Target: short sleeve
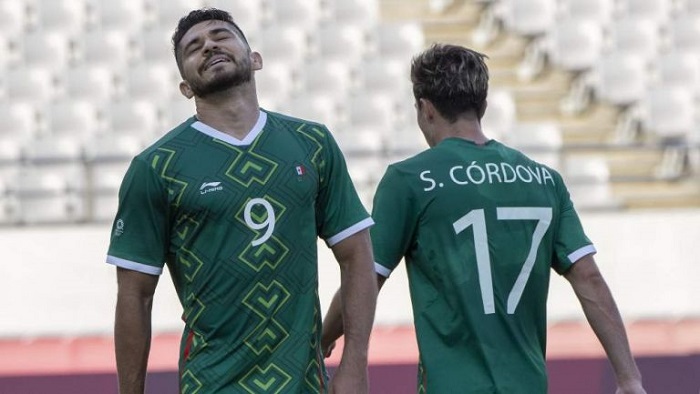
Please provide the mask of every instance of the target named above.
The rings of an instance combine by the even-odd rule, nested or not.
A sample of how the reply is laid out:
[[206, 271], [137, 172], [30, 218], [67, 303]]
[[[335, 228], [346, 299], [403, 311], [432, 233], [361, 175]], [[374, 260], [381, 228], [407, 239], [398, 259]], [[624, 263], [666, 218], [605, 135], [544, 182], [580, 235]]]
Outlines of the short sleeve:
[[376, 263], [375, 268], [378, 274], [388, 277], [400, 262], [407, 252], [412, 241], [417, 223], [417, 210], [414, 206], [415, 200], [407, 183], [401, 176], [399, 171], [393, 166], [389, 166], [379, 184], [374, 198], [372, 216], [376, 222], [371, 231], [372, 244]]
[[562, 186], [561, 197], [561, 207], [559, 223], [556, 229], [554, 244], [554, 257], [553, 268], [560, 274], [564, 273], [578, 260], [582, 257], [596, 252], [596, 249], [585, 233], [579, 217], [571, 200], [568, 192], [565, 186]]
[[132, 162], [124, 177], [119, 193], [119, 204], [112, 230], [107, 262], [120, 267], [154, 275], [161, 275], [166, 258], [168, 234], [168, 206], [167, 189], [154, 170], [143, 160], [137, 157]]
[[316, 204], [316, 222], [319, 236], [331, 247], [346, 238], [373, 225], [373, 221], [364, 207], [358, 195], [348, 172], [346, 163], [342, 153], [330, 133], [325, 130], [322, 142], [321, 161], [317, 163], [319, 170], [319, 192]]

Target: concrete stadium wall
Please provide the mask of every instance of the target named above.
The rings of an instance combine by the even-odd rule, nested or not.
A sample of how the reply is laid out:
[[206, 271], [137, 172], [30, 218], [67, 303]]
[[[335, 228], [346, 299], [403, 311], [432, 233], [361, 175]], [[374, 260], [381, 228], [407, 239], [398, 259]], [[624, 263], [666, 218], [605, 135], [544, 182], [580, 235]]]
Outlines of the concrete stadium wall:
[[[115, 269], [104, 262], [110, 230], [108, 225], [52, 226], [0, 229], [0, 248], [3, 258], [0, 268], [0, 297], [3, 301], [0, 311], [3, 317], [0, 321], [0, 337], [11, 338], [96, 334], [111, 333], [116, 292]], [[700, 210], [669, 210], [616, 213], [583, 213], [582, 219], [589, 236], [599, 249], [597, 260], [611, 287], [625, 319], [674, 319], [700, 316], [700, 287], [696, 284], [700, 276]], [[404, 269], [398, 269], [387, 283], [380, 296], [376, 320], [378, 325], [410, 324], [412, 318]], [[182, 327], [180, 308], [167, 272], [159, 284], [154, 305], [154, 331], [179, 331]], [[578, 304], [566, 280], [553, 275], [549, 305], [550, 321], [584, 320]], [[331, 253], [321, 241], [319, 247], [320, 294], [324, 311], [339, 283], [339, 272]]]

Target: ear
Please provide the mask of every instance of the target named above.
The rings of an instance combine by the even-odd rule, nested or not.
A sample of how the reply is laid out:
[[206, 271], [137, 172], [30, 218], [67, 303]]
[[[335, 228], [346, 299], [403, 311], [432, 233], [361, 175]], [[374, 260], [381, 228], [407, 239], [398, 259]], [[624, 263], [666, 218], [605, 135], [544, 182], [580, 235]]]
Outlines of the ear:
[[259, 70], [263, 68], [263, 62], [261, 54], [258, 52], [254, 51], [250, 53], [251, 66], [253, 70]]
[[420, 100], [419, 98], [420, 104], [420, 106], [423, 112], [426, 119], [430, 121], [433, 121], [438, 113], [437, 110], [431, 101], [427, 100], [428, 99], [421, 98]]
[[179, 85], [180, 93], [188, 99], [192, 99], [190, 98], [194, 97], [194, 93], [189, 84], [185, 81], [181, 81]]

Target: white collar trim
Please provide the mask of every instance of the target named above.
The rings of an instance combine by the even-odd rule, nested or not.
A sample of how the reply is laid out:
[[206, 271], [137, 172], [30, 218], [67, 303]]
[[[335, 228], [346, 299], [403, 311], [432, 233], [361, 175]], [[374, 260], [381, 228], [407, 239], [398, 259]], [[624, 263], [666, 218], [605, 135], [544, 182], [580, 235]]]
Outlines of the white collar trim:
[[262, 131], [266, 123], [267, 115], [265, 111], [259, 111], [259, 116], [257, 122], [249, 132], [244, 139], [240, 140], [230, 135], [220, 131], [200, 121], [195, 121], [191, 126], [197, 130], [207, 135], [235, 146], [246, 146], [251, 144]]

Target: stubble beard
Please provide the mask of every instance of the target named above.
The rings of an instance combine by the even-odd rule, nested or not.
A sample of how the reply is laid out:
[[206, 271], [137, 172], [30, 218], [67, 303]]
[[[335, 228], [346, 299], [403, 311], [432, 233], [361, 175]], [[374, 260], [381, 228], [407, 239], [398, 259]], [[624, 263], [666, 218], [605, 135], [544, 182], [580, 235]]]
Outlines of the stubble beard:
[[252, 76], [252, 71], [250, 61], [246, 59], [232, 72], [223, 72], [218, 74], [212, 79], [208, 81], [198, 82], [190, 82], [190, 86], [195, 96], [202, 98], [239, 86], [250, 81]]

